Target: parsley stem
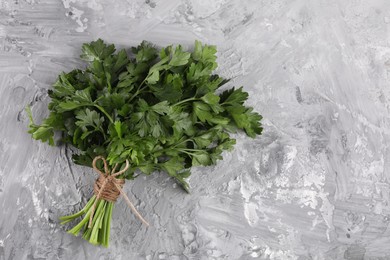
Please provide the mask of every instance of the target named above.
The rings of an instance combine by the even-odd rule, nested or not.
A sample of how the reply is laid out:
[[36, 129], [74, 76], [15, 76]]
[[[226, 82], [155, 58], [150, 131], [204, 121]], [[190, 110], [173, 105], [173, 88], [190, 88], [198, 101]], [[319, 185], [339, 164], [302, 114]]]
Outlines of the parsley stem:
[[137, 90], [134, 94], [129, 100], [128, 103], [129, 103], [137, 96], [141, 93], [141, 91], [145, 89], [146, 87], [142, 88], [140, 87], [144, 84], [145, 80], [144, 80], [140, 85]]
[[187, 148], [185, 149], [181, 149], [181, 151], [204, 151], [201, 149], [191, 149]]
[[173, 107], [187, 102], [192, 101], [199, 100], [199, 98], [195, 98], [193, 97], [191, 98], [185, 99], [172, 105]]
[[189, 155], [193, 156], [193, 153], [189, 152], [188, 152], [185, 150], [181, 150], [181, 152], [182, 152]]
[[104, 108], [98, 105], [94, 104], [95, 107], [99, 109], [102, 113], [106, 115], [106, 117], [111, 121], [109, 122], [114, 123], [113, 119], [112, 118], [104, 109]]
[[155, 153], [159, 153], [164, 152], [166, 151], [175, 149], [176, 147], [184, 143], [189, 142], [189, 141], [194, 143], [195, 142], [191, 139], [187, 139], [185, 140], [184, 140], [174, 145], [168, 147], [164, 149], [162, 149], [155, 151]]
[[[142, 82], [141, 82], [133, 96], [132, 96], [128, 102], [130, 102], [144, 90], [148, 87], [147, 85], [143, 87], [142, 87], [145, 83], [148, 78], [149, 74], [148, 74]], [[163, 71], [160, 75], [161, 78], [165, 73], [167, 71]]]

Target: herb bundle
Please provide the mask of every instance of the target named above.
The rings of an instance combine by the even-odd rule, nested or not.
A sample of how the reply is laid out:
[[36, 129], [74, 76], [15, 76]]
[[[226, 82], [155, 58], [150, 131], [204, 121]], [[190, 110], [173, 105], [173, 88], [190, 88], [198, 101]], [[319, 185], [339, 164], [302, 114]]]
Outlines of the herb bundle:
[[[123, 49], [117, 52], [114, 45], [107, 45], [100, 39], [83, 45], [81, 58], [87, 62], [87, 67], [60, 74], [49, 93], [51, 100], [48, 106], [50, 112], [40, 125], [35, 124], [29, 109], [30, 122], [29, 131], [33, 138], [54, 145], [54, 133], [61, 132], [61, 143], [67, 143], [75, 147], [79, 152], [71, 157], [76, 164], [92, 167], [101, 175], [95, 184], [94, 194], [85, 207], [74, 215], [62, 217], [62, 224], [83, 217], [81, 221], [68, 232], [76, 235], [82, 230], [83, 237], [93, 244], [108, 246], [112, 210], [115, 199], [111, 200], [104, 199], [101, 194], [106, 192], [108, 185], [112, 191], [124, 195], [121, 190], [125, 179], [130, 180], [142, 173], [147, 175], [157, 171], [165, 172], [177, 181], [185, 191], [189, 192], [189, 186], [185, 179], [190, 176], [190, 167], [212, 165], [222, 158], [221, 153], [234, 147], [235, 141], [229, 134], [241, 129], [249, 136], [253, 138], [262, 132], [260, 121], [262, 117], [251, 108], [244, 105], [249, 95], [241, 88], [218, 91], [228, 81], [213, 73], [217, 66], [215, 46], [203, 45], [196, 40], [193, 52], [184, 51], [180, 45], [176, 47], [170, 46], [163, 48], [159, 51], [151, 43], [143, 42], [137, 47], [133, 47], [130, 55]], [[119, 174], [115, 174], [115, 169], [120, 169]]]

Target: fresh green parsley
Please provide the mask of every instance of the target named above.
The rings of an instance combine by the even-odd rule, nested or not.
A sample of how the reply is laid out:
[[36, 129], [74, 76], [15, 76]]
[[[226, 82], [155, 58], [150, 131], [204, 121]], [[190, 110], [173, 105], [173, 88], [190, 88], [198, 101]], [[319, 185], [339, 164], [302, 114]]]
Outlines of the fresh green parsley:
[[[123, 177], [131, 180], [140, 173], [149, 174], [158, 171], [163, 171], [173, 178], [188, 192], [189, 188], [186, 178], [190, 176], [192, 166], [206, 166], [215, 164], [224, 150], [231, 150], [236, 142], [230, 134], [242, 130], [249, 136], [253, 138], [262, 132], [260, 121], [262, 117], [244, 104], [249, 95], [241, 88], [233, 88], [223, 91], [219, 89], [228, 81], [213, 72], [217, 67], [215, 46], [205, 45], [196, 40], [193, 52], [186, 51], [180, 46], [168, 46], [159, 50], [149, 42], [142, 42], [139, 46], [132, 48], [130, 55], [123, 49], [117, 52], [114, 45], [108, 45], [100, 39], [83, 45], [81, 57], [87, 64], [86, 69], [76, 69], [66, 73], [61, 73], [49, 93], [51, 100], [48, 106], [50, 114], [40, 125], [35, 124], [29, 109], [30, 122], [29, 131], [33, 138], [54, 145], [55, 141], [54, 136], [56, 132], [62, 133], [60, 143], [67, 143], [77, 148], [78, 153], [72, 156], [75, 163], [91, 167], [93, 158], [99, 155], [106, 157], [111, 167], [117, 163], [122, 166], [127, 158], [132, 165]], [[107, 239], [95, 243], [108, 245]]]

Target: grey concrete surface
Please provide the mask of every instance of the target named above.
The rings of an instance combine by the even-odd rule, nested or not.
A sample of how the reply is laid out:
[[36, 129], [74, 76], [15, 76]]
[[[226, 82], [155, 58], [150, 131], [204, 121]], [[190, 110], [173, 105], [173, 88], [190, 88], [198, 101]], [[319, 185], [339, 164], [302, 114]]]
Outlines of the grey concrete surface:
[[[390, 79], [390, 4], [388, 0], [260, 0], [256, 1], [230, 0], [116, 0], [0, 0], [0, 259], [225, 259], [390, 259], [389, 201], [390, 155]], [[186, 195], [164, 174], [156, 174], [127, 183], [125, 190], [151, 224], [150, 228], [143, 227], [121, 200], [114, 209], [111, 243], [110, 249], [95, 247], [65, 232], [67, 228], [58, 224], [58, 217], [81, 208], [91, 194], [91, 184], [96, 176], [92, 170], [74, 165], [70, 160], [71, 150], [68, 146], [52, 147], [32, 140], [26, 132], [27, 120], [24, 108], [29, 103], [38, 121], [46, 115], [47, 91], [59, 73], [83, 65], [78, 58], [81, 44], [99, 37], [123, 47], [133, 46], [145, 39], [160, 45], [181, 44], [190, 48], [195, 39], [218, 46], [219, 73], [232, 80], [229, 85], [242, 86], [250, 93], [249, 104], [263, 115], [264, 135], [254, 140], [237, 134], [238, 144], [233, 152], [224, 154], [224, 160], [214, 167], [195, 169], [190, 180], [192, 195]]]

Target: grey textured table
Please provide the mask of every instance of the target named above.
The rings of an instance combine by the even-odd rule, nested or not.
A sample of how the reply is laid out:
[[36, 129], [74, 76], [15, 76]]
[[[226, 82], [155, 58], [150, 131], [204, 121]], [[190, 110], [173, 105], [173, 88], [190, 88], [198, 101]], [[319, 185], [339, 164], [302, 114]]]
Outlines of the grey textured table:
[[[73, 0], [0, 0], [0, 259], [301, 259], [390, 259], [389, 165], [390, 53], [390, 3], [386, 0], [330, 0], [273, 0], [251, 1], [233, 0], [197, 1], [175, 0], [164, 1], [108, 0], [77, 1]], [[47, 91], [59, 73], [83, 65], [78, 58], [81, 44], [99, 37], [121, 46], [133, 46], [145, 39], [160, 45], [175, 43], [191, 48], [195, 39], [219, 46], [219, 74], [232, 79], [230, 85], [243, 86], [250, 94], [249, 104], [263, 115], [264, 135], [254, 140], [237, 134], [237, 147], [214, 167], [195, 169], [190, 180], [192, 195], [186, 195], [164, 174], [156, 174], [127, 183], [125, 190], [151, 224], [150, 228], [143, 227], [121, 200], [114, 210], [110, 249], [95, 247], [65, 232], [66, 227], [58, 225], [58, 216], [73, 212], [83, 206], [91, 192], [91, 184], [96, 176], [92, 170], [74, 165], [70, 159], [71, 151], [66, 147], [51, 147], [32, 140], [26, 132], [27, 120], [24, 107], [30, 103], [38, 120], [46, 116]]]

